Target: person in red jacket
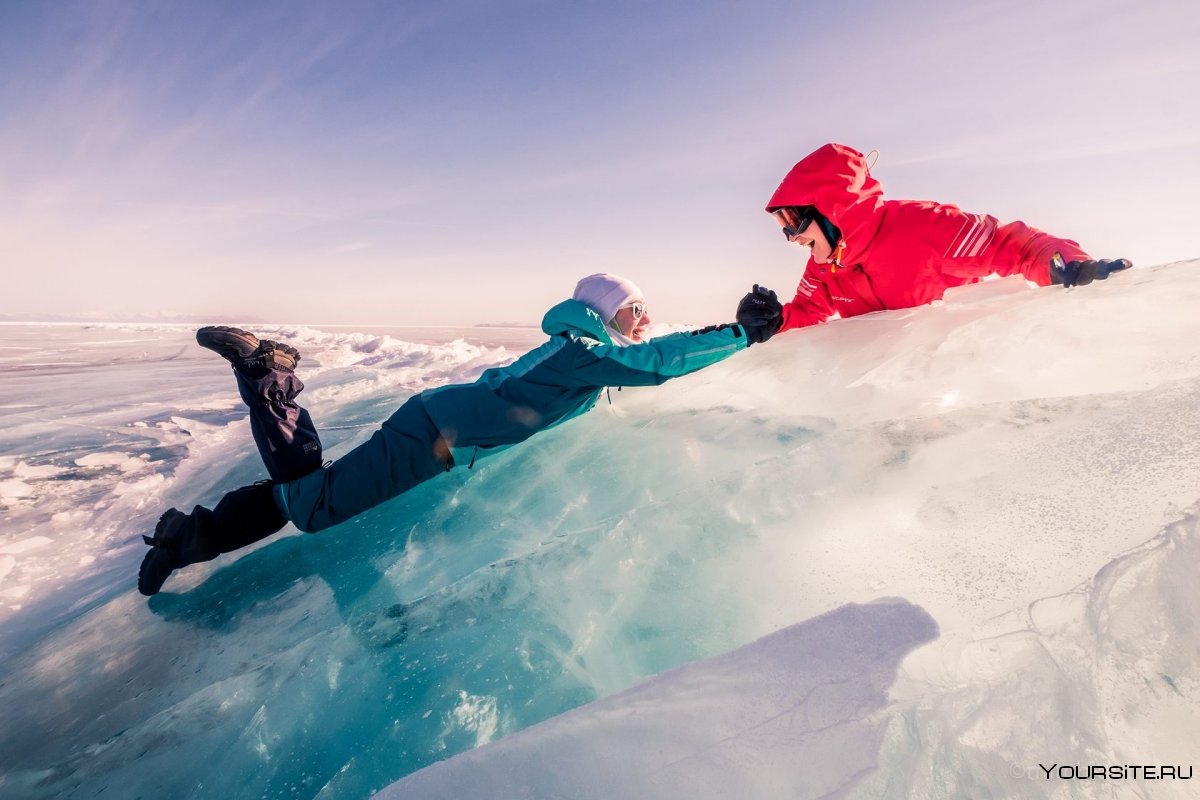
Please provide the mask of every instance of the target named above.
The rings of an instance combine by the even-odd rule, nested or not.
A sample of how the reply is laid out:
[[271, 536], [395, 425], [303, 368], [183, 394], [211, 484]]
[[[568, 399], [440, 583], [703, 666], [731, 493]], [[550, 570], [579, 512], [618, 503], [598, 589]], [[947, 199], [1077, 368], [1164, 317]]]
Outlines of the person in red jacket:
[[851, 147], [833, 143], [824, 145], [796, 164], [783, 180], [765, 209], [778, 220], [788, 241], [807, 247], [812, 253], [793, 300], [781, 306], [772, 291], [756, 285], [739, 306], [739, 322], [744, 315], [747, 322], [769, 320], [774, 332], [823, 323], [836, 313], [846, 318], [874, 311], [912, 307], [938, 300], [948, 288], [974, 282], [994, 273], [1003, 276], [1019, 274], [1039, 285], [1084, 285], [1132, 265], [1126, 259], [1095, 261], [1072, 240], [1055, 237], [1019, 222], [1003, 223], [990, 215], [968, 213], [952, 205], [925, 201], [885, 200], [879, 182], [870, 175], [865, 156]]

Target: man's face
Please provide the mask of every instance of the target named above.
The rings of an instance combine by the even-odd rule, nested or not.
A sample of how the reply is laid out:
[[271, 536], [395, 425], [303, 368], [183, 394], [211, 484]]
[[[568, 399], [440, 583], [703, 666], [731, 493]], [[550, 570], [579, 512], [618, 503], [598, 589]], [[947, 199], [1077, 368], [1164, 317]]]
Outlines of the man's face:
[[619, 332], [635, 342], [643, 342], [645, 332], [650, 324], [651, 319], [644, 301], [637, 301], [618, 310], [614, 318], [614, 325]]

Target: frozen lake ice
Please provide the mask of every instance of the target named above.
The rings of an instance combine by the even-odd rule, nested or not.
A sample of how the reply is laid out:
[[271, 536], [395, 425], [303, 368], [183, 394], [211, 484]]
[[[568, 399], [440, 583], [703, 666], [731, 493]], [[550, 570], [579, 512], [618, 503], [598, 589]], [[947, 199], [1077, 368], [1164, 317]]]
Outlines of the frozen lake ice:
[[[1195, 335], [1200, 272], [1193, 262], [1142, 269], [1069, 293], [1006, 279], [963, 289], [932, 307], [866, 316], [782, 336], [713, 368], [654, 389], [617, 390], [592, 413], [466, 470], [458, 470], [322, 535], [283, 534], [247, 551], [181, 572], [149, 603], [133, 589], [144, 534], [165, 506], [213, 502], [224, 489], [263, 477], [225, 364], [192, 344], [190, 327], [161, 325], [0, 326], [0, 797], [364, 797], [400, 779], [388, 796], [462, 796], [456, 787], [507, 787], [502, 776], [525, 776], [512, 796], [556, 797], [587, 774], [594, 796], [675, 796], [661, 777], [686, 757], [699, 797], [753, 784], [800, 796], [888, 797], [1186, 795], [1183, 780], [1048, 781], [1037, 764], [1195, 764], [1200, 730], [1196, 507], [1200, 494], [1200, 338]], [[535, 330], [355, 331], [261, 325], [302, 349], [305, 395], [332, 457], [347, 450], [416, 390], [473, 376], [541, 340]], [[829, 711], [847, 738], [733, 735], [748, 692], [760, 718], [812, 719]], [[795, 692], [838, 674], [872, 676], [859, 704], [798, 704]], [[872, 669], [866, 633], [889, 613], [900, 614], [886, 669]], [[628, 728], [639, 701], [659, 713], [661, 727]], [[797, 642], [836, 663], [786, 665]], [[593, 746], [631, 770], [601, 769], [577, 755]], [[732, 731], [718, 760], [703, 731]], [[706, 682], [742, 666], [750, 684]], [[694, 736], [665, 743], [682, 719]]]

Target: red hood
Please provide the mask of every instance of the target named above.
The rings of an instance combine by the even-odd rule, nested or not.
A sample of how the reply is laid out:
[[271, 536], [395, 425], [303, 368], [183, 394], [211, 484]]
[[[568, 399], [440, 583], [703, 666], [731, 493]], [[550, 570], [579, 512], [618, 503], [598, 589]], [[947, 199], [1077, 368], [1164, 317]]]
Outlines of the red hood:
[[860, 263], [882, 220], [883, 197], [880, 183], [870, 176], [863, 154], [845, 145], [830, 143], [821, 147], [796, 164], [782, 181], [767, 205], [767, 212], [782, 206], [812, 205], [841, 230], [845, 247], [841, 261], [848, 264]]

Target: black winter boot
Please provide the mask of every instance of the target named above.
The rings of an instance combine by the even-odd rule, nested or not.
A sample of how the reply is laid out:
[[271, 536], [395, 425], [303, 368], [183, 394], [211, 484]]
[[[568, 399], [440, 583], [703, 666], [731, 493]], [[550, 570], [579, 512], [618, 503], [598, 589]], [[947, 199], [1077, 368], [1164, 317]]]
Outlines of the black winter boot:
[[232, 363], [235, 368], [251, 370], [276, 369], [286, 372], [293, 372], [301, 356], [296, 349], [286, 344], [269, 340], [261, 340], [254, 334], [241, 329], [224, 326], [207, 326], [197, 330], [196, 337], [198, 344], [217, 353]]
[[173, 508], [164, 513], [157, 524], [154, 537], [142, 537], [151, 548], [144, 558], [139, 572], [138, 589], [145, 597], [156, 594], [173, 571], [188, 565], [212, 560], [218, 555], [244, 547], [276, 532], [285, 526], [287, 521], [274, 502], [271, 483], [261, 483], [235, 490], [225, 495], [213, 510], [198, 506], [188, 515]]
[[220, 554], [200, 529], [209, 526], [203, 525], [202, 520], [212, 515], [212, 511], [197, 505], [191, 514], [186, 514], [174, 508], [169, 509], [159, 519], [153, 537], [142, 536], [144, 540], [151, 548], [144, 558], [139, 571], [138, 588], [141, 595], [152, 596], [158, 592], [171, 572], [184, 566], [210, 560]]

